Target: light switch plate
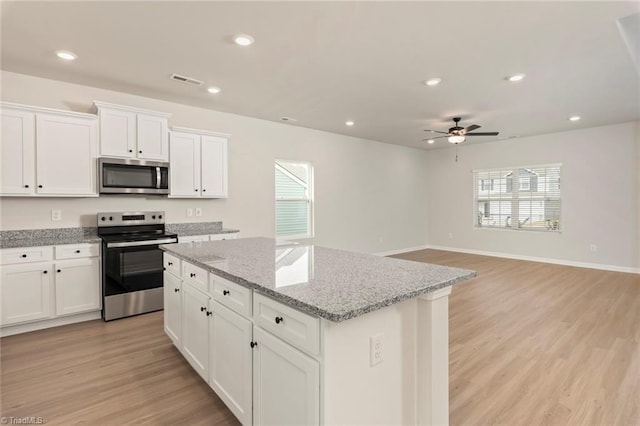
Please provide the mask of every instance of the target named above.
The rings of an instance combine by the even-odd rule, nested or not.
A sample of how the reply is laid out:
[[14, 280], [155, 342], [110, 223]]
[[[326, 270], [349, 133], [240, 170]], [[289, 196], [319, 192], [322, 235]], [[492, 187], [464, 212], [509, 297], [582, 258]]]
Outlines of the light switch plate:
[[202, 209], [200, 208], [195, 208], [195, 216], [202, 216]]
[[52, 209], [51, 212], [51, 220], [54, 221], [60, 221], [61, 219], [61, 210], [59, 209]]

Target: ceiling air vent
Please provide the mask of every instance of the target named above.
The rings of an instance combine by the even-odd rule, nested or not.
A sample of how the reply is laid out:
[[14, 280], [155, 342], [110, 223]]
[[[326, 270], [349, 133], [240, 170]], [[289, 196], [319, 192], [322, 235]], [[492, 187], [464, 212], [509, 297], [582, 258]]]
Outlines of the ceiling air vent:
[[176, 74], [172, 74], [169, 79], [187, 84], [198, 86], [200, 86], [204, 83], [202, 81], [192, 78]]

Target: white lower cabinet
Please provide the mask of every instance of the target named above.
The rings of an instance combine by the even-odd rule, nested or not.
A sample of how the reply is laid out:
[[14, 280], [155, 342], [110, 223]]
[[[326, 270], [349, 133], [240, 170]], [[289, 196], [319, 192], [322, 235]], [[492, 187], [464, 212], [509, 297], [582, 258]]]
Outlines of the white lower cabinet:
[[251, 321], [226, 308], [217, 302], [212, 300], [211, 305], [212, 316], [209, 329], [210, 357], [209, 365], [210, 373], [210, 385], [242, 424], [252, 424], [252, 355], [251, 348], [253, 329]]
[[187, 282], [183, 282], [182, 291], [182, 350], [183, 355], [191, 365], [205, 381], [209, 382], [209, 322], [208, 317], [211, 315], [208, 310], [209, 302], [209, 298], [206, 294], [195, 288]]
[[319, 402], [320, 398], [319, 379], [319, 363], [291, 346], [258, 327], [254, 327], [254, 339], [257, 344], [254, 350], [253, 359], [253, 386], [254, 424], [276, 425], [319, 425]]
[[99, 258], [93, 257], [94, 258], [60, 261], [55, 263], [55, 285], [56, 315], [60, 316], [93, 310], [100, 309], [100, 294], [99, 277], [100, 271]]
[[46, 319], [50, 316], [50, 297], [53, 280], [51, 270], [53, 265], [48, 262], [35, 262], [37, 263], [2, 266], [0, 286], [1, 312], [0, 325], [3, 326], [30, 321]]
[[181, 326], [182, 322], [181, 313], [181, 302], [182, 284], [181, 279], [168, 272], [164, 272], [164, 327], [165, 333], [169, 336], [173, 343], [177, 348], [181, 348]]

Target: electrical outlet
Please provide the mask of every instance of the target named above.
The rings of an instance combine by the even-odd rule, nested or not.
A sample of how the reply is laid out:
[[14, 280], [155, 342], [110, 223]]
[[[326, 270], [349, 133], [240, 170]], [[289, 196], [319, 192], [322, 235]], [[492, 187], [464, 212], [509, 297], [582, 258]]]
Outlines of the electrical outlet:
[[195, 208], [195, 216], [202, 216], [202, 209], [200, 208]]
[[370, 366], [372, 367], [383, 362], [383, 340], [384, 334], [380, 333], [370, 337]]
[[60, 221], [61, 219], [61, 210], [57, 209], [53, 209], [52, 211], [51, 209], [51, 220], [54, 221]]
[[187, 208], [186, 211], [186, 215], [189, 217], [193, 216], [193, 209], [191, 208]]
[[594, 253], [597, 252], [597, 245], [593, 243], [591, 243], [590, 246], [590, 252]]

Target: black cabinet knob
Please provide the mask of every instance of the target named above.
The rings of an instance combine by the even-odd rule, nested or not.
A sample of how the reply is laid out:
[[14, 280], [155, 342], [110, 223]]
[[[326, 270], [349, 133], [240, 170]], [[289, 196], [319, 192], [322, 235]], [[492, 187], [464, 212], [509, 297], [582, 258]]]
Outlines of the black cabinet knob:
[[129, 153], [132, 153], [134, 151], [131, 149], [129, 149]]
[[230, 293], [231, 292], [227, 290], [223, 290], [223, 295], [229, 295]]
[[190, 273], [190, 277], [194, 277], [197, 275], [194, 273]]
[[45, 274], [46, 274], [49, 272], [46, 270], [42, 272]]
[[38, 188], [43, 188], [43, 185], [38, 185]]
[[175, 288], [174, 291], [175, 293], [176, 291], [176, 293], [180, 291], [180, 289], [179, 288]]
[[258, 343], [256, 342], [252, 342], [254, 341], [250, 342], [250, 347], [253, 348], [258, 346]]
[[29, 185], [24, 185], [25, 188], [29, 188]]
[[207, 311], [206, 314], [207, 316], [211, 316], [212, 314], [212, 312], [211, 311]]
[[276, 317], [275, 316], [275, 320], [276, 324], [280, 324], [279, 323], [283, 322], [283, 317], [278, 317], [280, 316]]
[[162, 215], [159, 215], [158, 218], [161, 219], [162, 219]]
[[198, 192], [198, 189], [194, 189], [195, 192]]
[[102, 218], [101, 216], [101, 221], [105, 221], [106, 219], [107, 218], [103, 216]]
[[142, 154], [142, 150], [139, 150], [139, 153]]
[[26, 254], [22, 254], [21, 256], [22, 258], [26, 258], [28, 256]]
[[81, 252], [80, 250], [76, 250], [75, 253], [78, 254]]
[[171, 266], [174, 264], [172, 262], [168, 262], [168, 265]]
[[57, 269], [57, 271], [55, 272], [60, 273], [61, 271], [61, 269]]
[[163, 271], [166, 271], [166, 267], [163, 267]]
[[152, 219], [155, 219], [157, 217], [154, 215], [152, 215]]
[[206, 309], [206, 307], [202, 307], [200, 308], [201, 312], [204, 312]]
[[109, 220], [112, 221], [113, 219], [112, 215], [111, 217], [110, 215]]
[[202, 192], [206, 192], [206, 189], [203, 189]]

